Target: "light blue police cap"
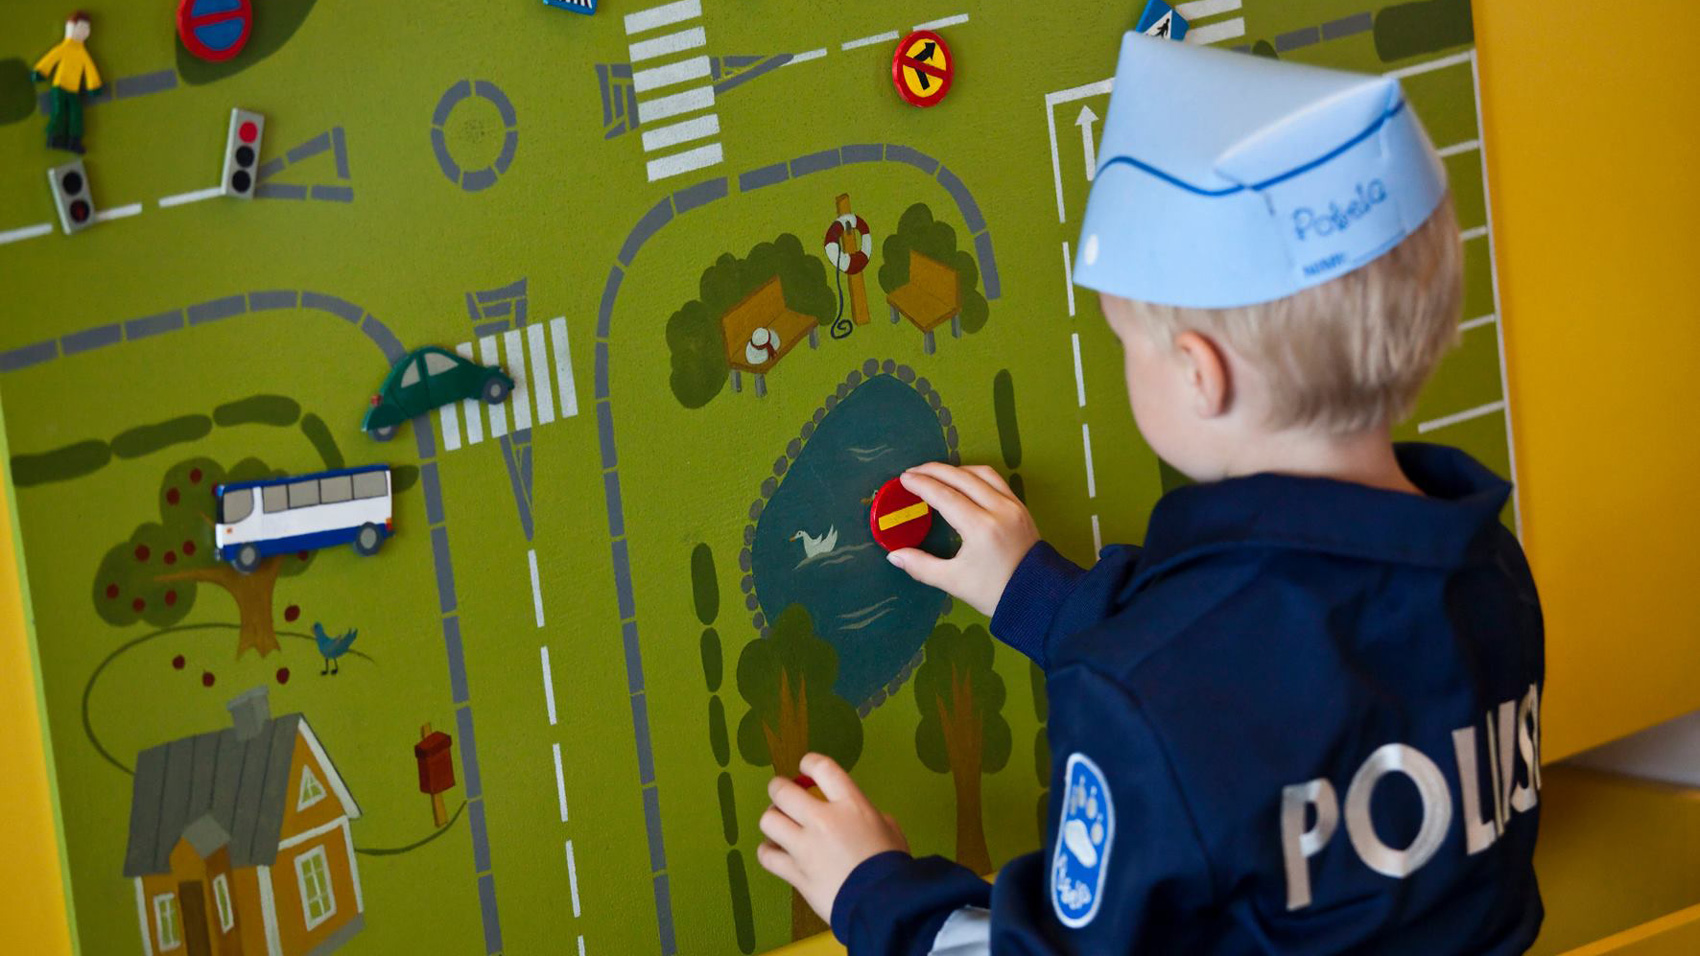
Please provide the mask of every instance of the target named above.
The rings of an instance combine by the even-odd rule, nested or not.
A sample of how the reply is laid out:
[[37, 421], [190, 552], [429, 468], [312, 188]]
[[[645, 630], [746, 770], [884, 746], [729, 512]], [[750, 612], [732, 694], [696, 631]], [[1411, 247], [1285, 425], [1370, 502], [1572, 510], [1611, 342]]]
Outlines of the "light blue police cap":
[[1225, 308], [1279, 299], [1357, 268], [1391, 248], [1425, 221], [1446, 192], [1445, 169], [1395, 79], [1330, 70], [1147, 37], [1126, 33], [1072, 274], [1077, 285], [1125, 298], [1184, 307]]

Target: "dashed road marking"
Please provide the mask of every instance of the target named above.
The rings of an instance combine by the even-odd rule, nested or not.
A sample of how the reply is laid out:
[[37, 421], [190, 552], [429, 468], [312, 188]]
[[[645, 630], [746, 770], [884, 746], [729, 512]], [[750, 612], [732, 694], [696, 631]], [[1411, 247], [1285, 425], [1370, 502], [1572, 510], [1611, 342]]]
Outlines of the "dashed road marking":
[[1193, 2], [1177, 3], [1173, 9], [1189, 22], [1236, 10], [1241, 8], [1241, 0], [1193, 0]]
[[542, 645], [540, 649], [542, 675], [547, 713], [550, 726], [555, 726], [557, 722], [557, 714], [553, 687], [552, 670], [548, 645]]
[[790, 60], [786, 62], [783, 66], [790, 66], [827, 56], [827, 48], [822, 47], [794, 55]]
[[895, 41], [899, 38], [898, 32], [894, 30], [874, 35], [858, 38], [840, 44], [840, 50], [845, 51], [880, 43]]
[[1475, 54], [1473, 50], [1386, 72], [1384, 76], [1392, 78], [1403, 78], [1427, 73], [1470, 62]]
[[1244, 18], [1235, 18], [1231, 20], [1190, 28], [1184, 39], [1184, 42], [1197, 45], [1206, 45], [1240, 37], [1245, 34]]
[[[534, 606], [535, 623], [539, 629], [546, 625], [541, 593], [539, 568], [535, 549], [528, 549], [528, 559], [530, 579]], [[555, 723], [552, 691], [546, 684], [550, 697], [549, 703], [550, 719], [551, 724]], [[545, 673], [547, 673], [548, 665], [547, 648], [543, 649]]]
[[936, 30], [969, 22], [970, 18], [968, 14], [960, 14], [918, 24], [913, 27], [914, 31], [931, 30]]
[[1082, 421], [1082, 435], [1088, 494], [1089, 499], [1095, 499], [1096, 495], [1095, 479], [1089, 425]]
[[0, 232], [0, 244], [4, 244], [33, 238], [49, 234], [53, 231], [52, 223], [41, 223], [34, 225]]
[[201, 201], [222, 195], [223, 189], [217, 186], [161, 197], [156, 204], [161, 208], [168, 208]]
[[1072, 278], [1072, 258], [1069, 241], [1063, 240], [1062, 246], [1068, 314], [1071, 318], [1075, 316], [1076, 312], [1075, 293]]
[[1462, 322], [1459, 326], [1459, 332], [1466, 332], [1476, 328], [1491, 325], [1497, 321], [1497, 314], [1489, 314], [1483, 316]]
[[97, 212], [94, 217], [95, 222], [104, 222], [136, 215], [143, 211], [142, 203], [137, 202]]
[[1099, 553], [1101, 553], [1103, 548], [1098, 514], [1094, 513], [1090, 517], [1095, 559]]
[[[577, 919], [581, 914], [581, 909], [576, 870], [576, 862], [574, 854], [572, 840], [565, 841], [565, 850], [569, 879], [570, 894], [573, 916]], [[580, 951], [583, 952], [582, 935], [580, 941]]]
[[1418, 424], [1418, 434], [1424, 434], [1501, 411], [1507, 406], [1503, 399]]
[[1071, 333], [1071, 335], [1075, 380], [1077, 388], [1078, 407], [1085, 408], [1086, 402], [1080, 344], [1079, 332]]
[[569, 818], [567, 800], [565, 791], [561, 749], [560, 744], [557, 742], [552, 745], [553, 760], [560, 816], [561, 823], [567, 823]]
[[1480, 149], [1481, 143], [1480, 139], [1473, 139], [1436, 150], [1439, 156], [1444, 158], [1470, 151]]

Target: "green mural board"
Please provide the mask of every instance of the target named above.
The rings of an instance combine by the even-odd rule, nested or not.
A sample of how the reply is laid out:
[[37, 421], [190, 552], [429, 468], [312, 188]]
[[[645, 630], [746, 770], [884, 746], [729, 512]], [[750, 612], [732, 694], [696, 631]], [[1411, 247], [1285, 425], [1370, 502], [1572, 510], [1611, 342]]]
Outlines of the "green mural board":
[[[1118, 41], [1137, 4], [872, 3], [606, 1], [589, 17], [534, 2], [376, 4], [257, 0], [249, 49], [220, 67], [183, 54], [161, 4], [96, 4], [90, 48], [111, 92], [87, 107], [87, 170], [100, 222], [71, 237], [60, 232], [43, 172], [66, 157], [47, 151], [24, 68], [61, 36], [58, 7], [12, 3], [0, 12], [0, 291], [0, 404], [75, 937], [84, 953], [140, 952], [172, 933], [192, 949], [233, 931], [256, 953], [339, 945], [351, 952], [764, 953], [812, 927], [754, 859], [765, 781], [809, 746], [837, 754], [922, 851], [996, 865], [1039, 844], [1047, 779], [1043, 687], [1024, 658], [987, 640], [977, 615], [897, 576], [870, 543], [864, 499], [901, 467], [935, 456], [995, 465], [1018, 483], [1048, 538], [1081, 563], [1103, 542], [1141, 540], [1149, 508], [1174, 481], [1132, 429], [1118, 351], [1092, 296], [1069, 286], [1067, 271]], [[1194, 0], [1190, 41], [1404, 77], [1410, 99], [1447, 158], [1468, 254], [1466, 330], [1400, 435], [1456, 443], [1505, 473], [1510, 463], [1469, 17], [1464, 0], [1377, 7], [1360, 0]], [[395, 535], [374, 558], [341, 547], [284, 559], [245, 579], [210, 558], [211, 485], [227, 476], [294, 474], [374, 462], [395, 468]], [[400, 348], [454, 346], [514, 370], [527, 387], [498, 408], [449, 406], [379, 445], [360, 430], [360, 415]], [[935, 20], [958, 61], [953, 90], [937, 108], [910, 108], [891, 87], [893, 36]], [[334, 804], [280, 774], [301, 757], [235, 740], [231, 699], [261, 686], [277, 732], [310, 726]], [[265, 114], [257, 199], [214, 197], [232, 107]], [[450, 738], [441, 825], [414, 752], [426, 723]], [[848, 253], [861, 251], [855, 216], [871, 231], [866, 270], [847, 277], [828, 261], [825, 238], [845, 208]], [[977, 716], [944, 728], [937, 707], [949, 666], [967, 673]], [[335, 811], [328, 856], [306, 863], [286, 820]], [[334, 663], [320, 654], [312, 626], [359, 637]], [[948, 740], [978, 740], [977, 766]]]

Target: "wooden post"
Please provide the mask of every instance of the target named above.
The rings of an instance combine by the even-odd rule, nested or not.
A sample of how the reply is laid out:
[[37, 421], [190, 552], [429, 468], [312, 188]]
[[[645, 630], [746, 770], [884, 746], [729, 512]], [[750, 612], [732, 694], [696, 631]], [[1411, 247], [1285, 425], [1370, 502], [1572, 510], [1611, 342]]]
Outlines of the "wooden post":
[[[865, 271], [846, 276], [849, 292], [851, 315], [856, 325], [866, 325], [870, 320], [870, 314], [864, 275]], [[851, 214], [850, 200], [848, 194], [841, 194], [836, 199], [837, 214], [841, 216]], [[852, 245], [851, 232], [847, 230], [842, 247], [843, 252], [847, 254], [860, 250], [860, 235], [856, 234], [854, 248]], [[831, 267], [836, 268], [836, 262]]]
[[[444, 794], [440, 791], [431, 794], [432, 808], [434, 825], [439, 828], [445, 826], [449, 821]], [[432, 726], [429, 722], [421, 726], [420, 736], [422, 741], [432, 734]]]

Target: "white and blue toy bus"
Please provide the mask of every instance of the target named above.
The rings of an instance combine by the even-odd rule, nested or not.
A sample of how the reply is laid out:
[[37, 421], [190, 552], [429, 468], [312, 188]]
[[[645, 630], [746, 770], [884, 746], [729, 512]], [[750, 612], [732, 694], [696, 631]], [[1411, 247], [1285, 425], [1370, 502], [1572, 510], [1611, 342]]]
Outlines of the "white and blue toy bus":
[[393, 532], [391, 474], [388, 466], [376, 465], [273, 479], [224, 483], [214, 488], [218, 517], [214, 535], [218, 557], [245, 573], [253, 571], [268, 556], [351, 543], [358, 554], [371, 556]]

